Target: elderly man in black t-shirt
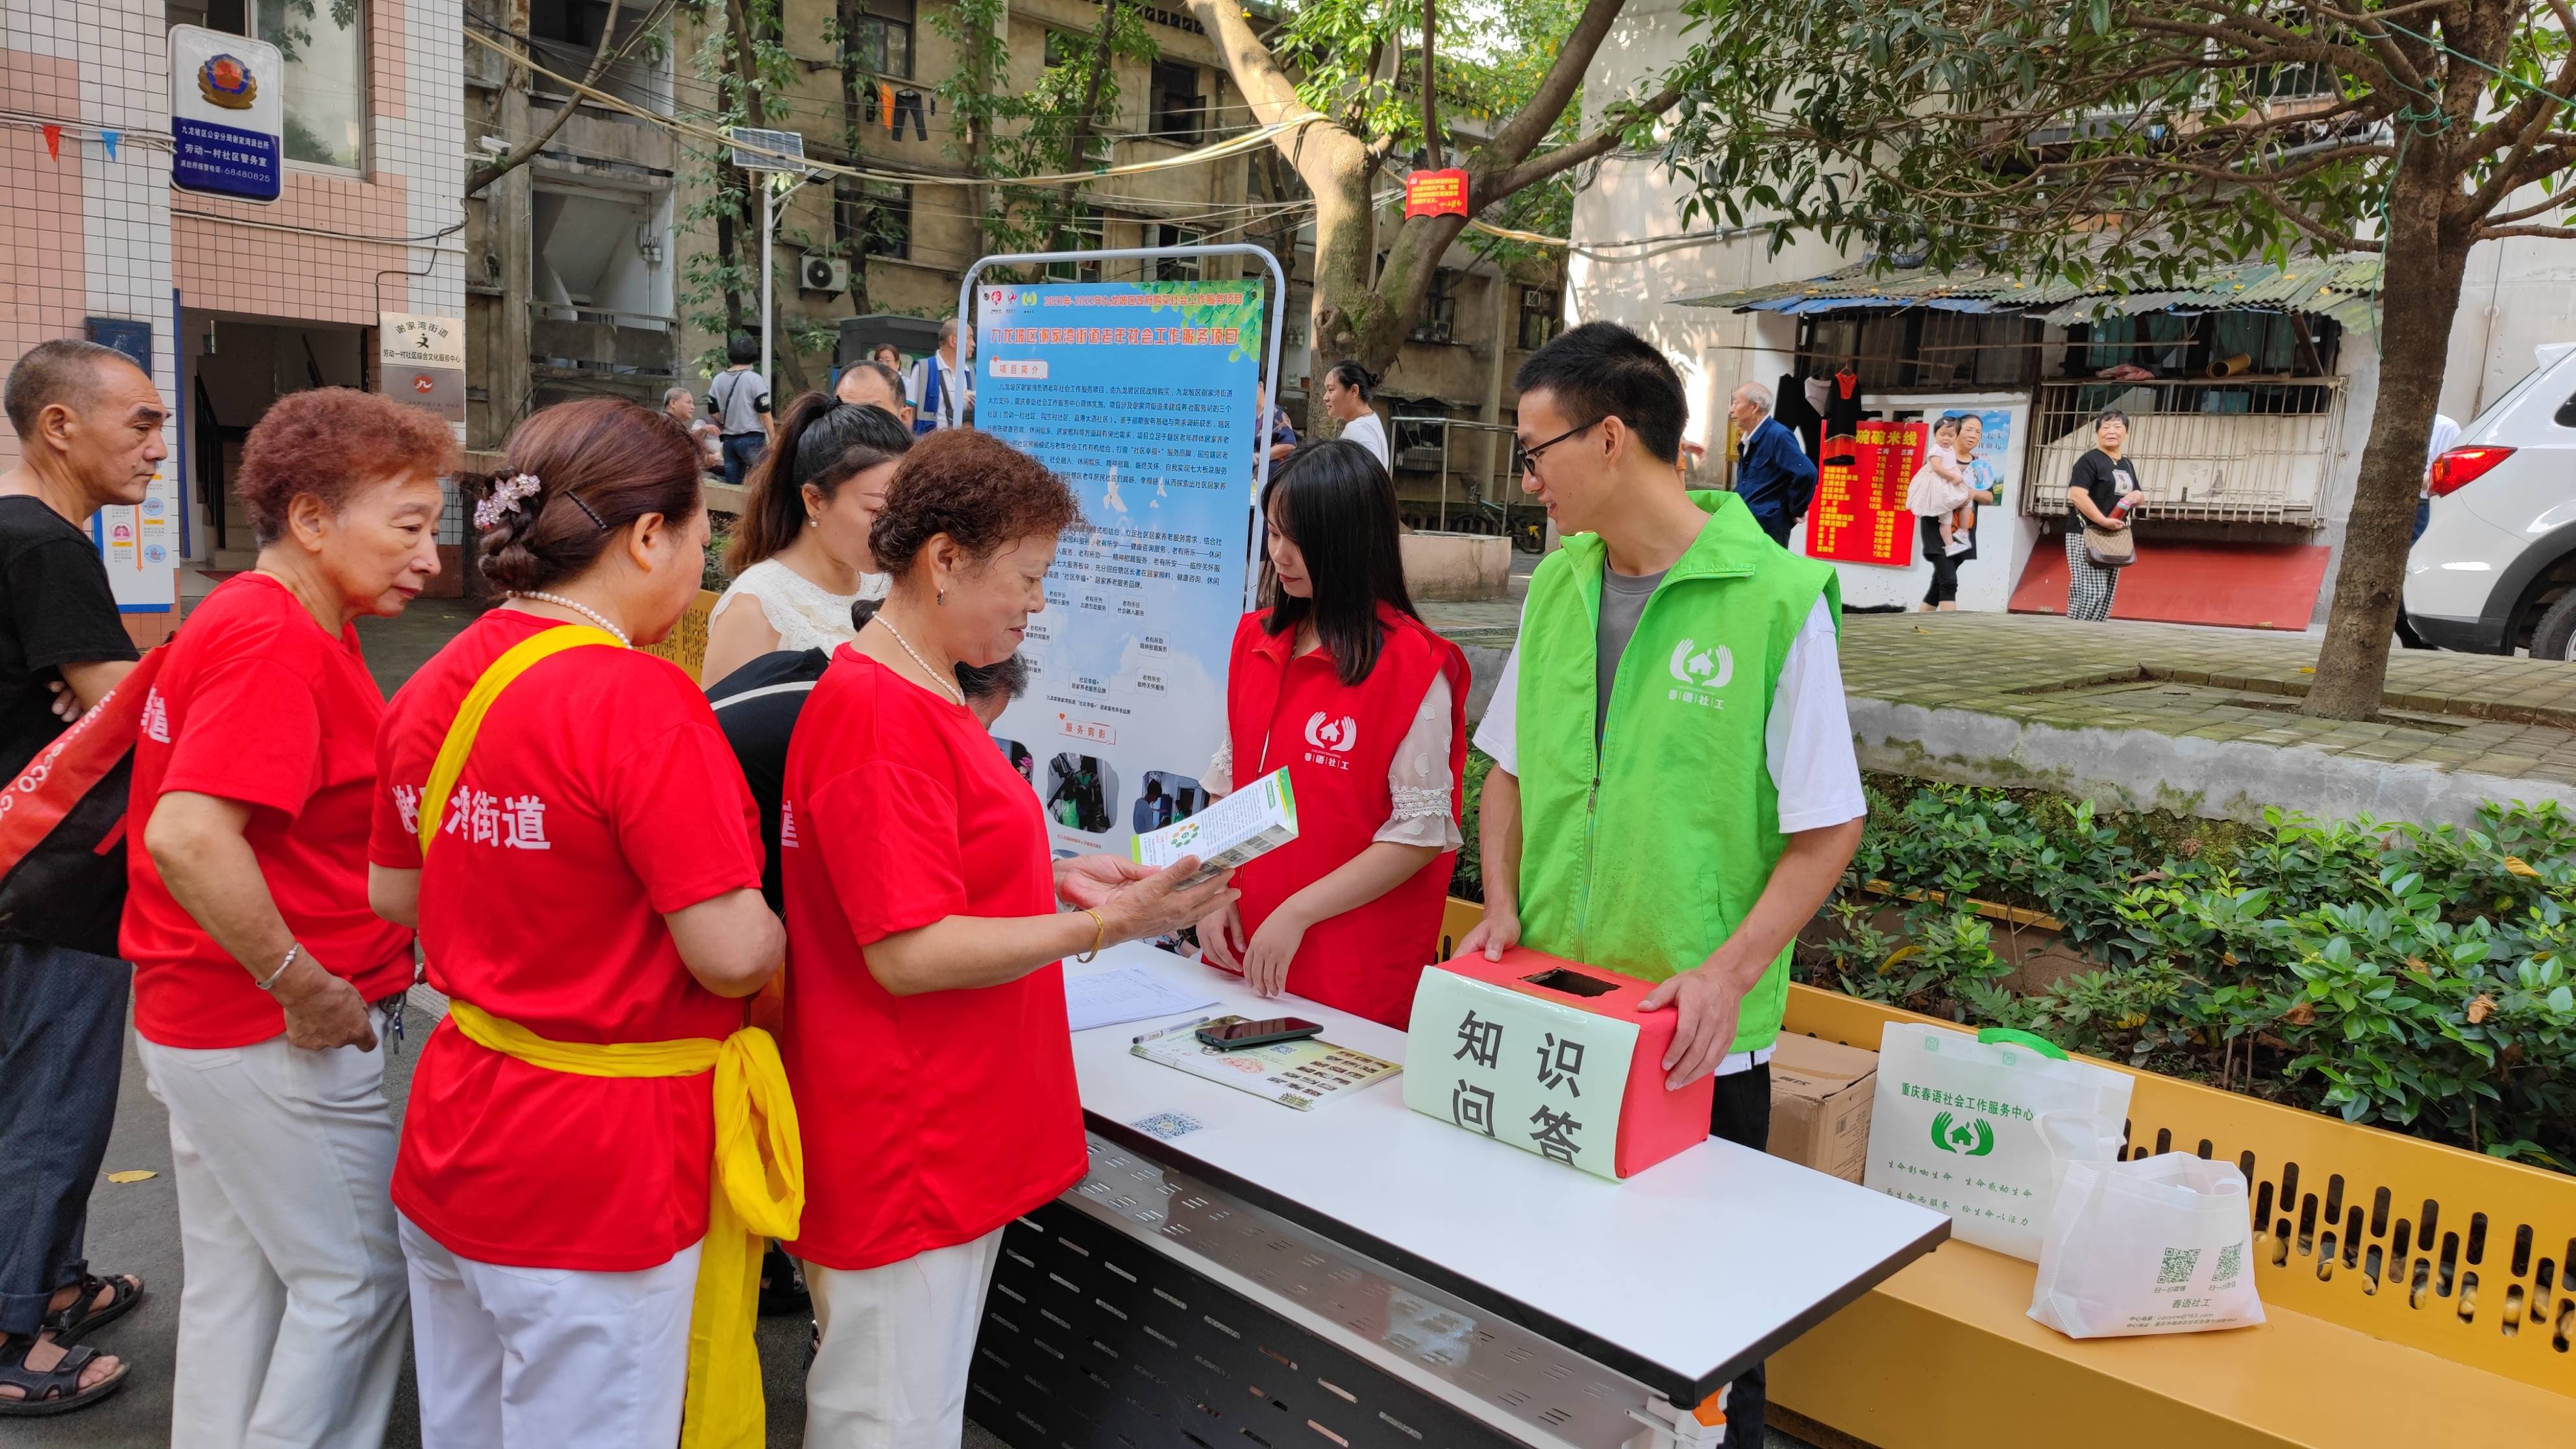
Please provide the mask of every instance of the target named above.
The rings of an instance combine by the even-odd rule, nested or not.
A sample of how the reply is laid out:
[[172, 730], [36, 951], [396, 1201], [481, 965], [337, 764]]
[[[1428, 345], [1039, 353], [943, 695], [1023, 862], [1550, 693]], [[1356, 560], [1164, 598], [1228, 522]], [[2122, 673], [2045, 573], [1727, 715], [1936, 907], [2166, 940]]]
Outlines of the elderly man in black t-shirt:
[[[88, 1194], [104, 1157], [115, 1108], [130, 970], [115, 954], [121, 888], [96, 899], [56, 902], [41, 918], [11, 921], [0, 929], [0, 1164], [0, 1374], [0, 1417], [61, 1411], [106, 1397], [124, 1385], [126, 1366], [82, 1342], [87, 1333], [127, 1311], [143, 1292], [140, 1278], [92, 1276], [82, 1252]], [[5, 409], [20, 446], [20, 464], [0, 476], [0, 784], [14, 778], [79, 713], [98, 704], [137, 660], [87, 525], [102, 506], [139, 504], [164, 457], [165, 407], [150, 378], [121, 354], [86, 341], [43, 342], [18, 359], [5, 383]]]

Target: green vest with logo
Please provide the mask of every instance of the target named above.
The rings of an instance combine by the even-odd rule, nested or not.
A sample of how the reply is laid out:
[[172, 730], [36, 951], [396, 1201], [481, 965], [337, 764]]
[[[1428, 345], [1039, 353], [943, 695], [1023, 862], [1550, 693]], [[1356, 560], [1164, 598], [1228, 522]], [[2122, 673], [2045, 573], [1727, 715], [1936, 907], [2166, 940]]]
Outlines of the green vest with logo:
[[[1595, 744], [1597, 639], [1606, 546], [1596, 534], [1570, 536], [1532, 578], [1519, 639], [1516, 732], [1523, 826], [1519, 900], [1525, 945], [1656, 982], [1703, 963], [1752, 910], [1785, 846], [1765, 753], [1765, 730], [1782, 664], [1820, 595], [1838, 609], [1838, 577], [1829, 565], [1787, 553], [1765, 536], [1741, 500], [1731, 493], [1693, 492], [1711, 520], [1650, 596], [1618, 665], [1598, 749]], [[1732, 1053], [1766, 1048], [1779, 1032], [1787, 994], [1786, 949], [1743, 1001]]]

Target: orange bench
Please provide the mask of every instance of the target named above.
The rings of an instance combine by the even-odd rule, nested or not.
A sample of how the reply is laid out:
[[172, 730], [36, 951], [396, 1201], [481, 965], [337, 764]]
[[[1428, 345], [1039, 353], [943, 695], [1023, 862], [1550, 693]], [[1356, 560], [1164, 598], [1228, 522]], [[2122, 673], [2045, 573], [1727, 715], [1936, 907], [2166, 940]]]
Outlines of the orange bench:
[[[1912, 1264], [1775, 1355], [1770, 1364], [1770, 1398], [1793, 1415], [1881, 1449], [2304, 1446], [2325, 1449], [2450, 1445], [2576, 1446], [2576, 1179], [2104, 1062], [2134, 1076], [2128, 1155], [2176, 1150], [2239, 1163], [2251, 1184], [2264, 1326], [2218, 1333], [2077, 1342], [2028, 1319], [2035, 1265], [1954, 1241]], [[1792, 987], [1787, 1030], [1875, 1050], [1888, 1021], [1948, 1023], [1805, 986]], [[1453, 940], [1477, 919], [1478, 907], [1453, 900], [1443, 933]]]

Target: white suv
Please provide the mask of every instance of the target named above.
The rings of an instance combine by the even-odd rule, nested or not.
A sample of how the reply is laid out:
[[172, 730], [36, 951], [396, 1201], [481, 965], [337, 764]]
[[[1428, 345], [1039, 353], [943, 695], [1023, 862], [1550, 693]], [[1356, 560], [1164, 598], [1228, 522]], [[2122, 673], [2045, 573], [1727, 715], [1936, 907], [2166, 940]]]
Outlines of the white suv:
[[2432, 464], [2430, 524], [2410, 552], [2402, 594], [2408, 617], [2425, 642], [2449, 649], [2505, 655], [2526, 644], [2533, 658], [2576, 660], [2576, 342], [2540, 347], [2536, 369], [2463, 428], [2455, 445]]

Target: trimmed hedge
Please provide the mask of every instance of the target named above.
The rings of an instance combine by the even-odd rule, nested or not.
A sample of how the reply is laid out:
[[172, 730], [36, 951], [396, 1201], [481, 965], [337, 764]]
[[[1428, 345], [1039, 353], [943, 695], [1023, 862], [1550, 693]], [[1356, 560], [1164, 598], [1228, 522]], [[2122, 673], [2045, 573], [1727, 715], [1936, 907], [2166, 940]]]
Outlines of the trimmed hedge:
[[[2528, 1162], [2576, 1172], [2576, 820], [2555, 806], [2488, 805], [2477, 829], [2363, 821], [2322, 826], [2275, 810], [2256, 828], [2147, 815], [2106, 818], [2060, 797], [1875, 777], [1865, 839], [1826, 914], [1835, 925], [1797, 953], [1803, 980], [1970, 1024], [2031, 1029], [2073, 1050]], [[1968, 897], [2044, 912], [2064, 925], [2067, 944], [2096, 964], [2035, 993], [2006, 988], [2013, 967], [1993, 951], [1993, 925], [1965, 902]], [[1874, 880], [1914, 897], [1897, 936], [1877, 929], [1891, 900], [1866, 888]]]
[[[1850, 871], [1795, 954], [1797, 979], [1971, 1025], [2030, 1029], [2074, 1051], [2562, 1171], [2576, 1172], [2576, 819], [2556, 806], [2488, 805], [2476, 829], [2364, 821], [2324, 826], [2275, 810], [2257, 827], [2150, 813], [2107, 816], [2058, 796], [1871, 776], [1869, 822]], [[1996, 924], [1974, 910], [1975, 899], [2042, 913], [2063, 924], [2065, 944], [2091, 964], [2037, 992], [2010, 988], [2016, 967], [1995, 952]], [[1475, 802], [1489, 760], [1473, 753], [1454, 893], [1482, 901]]]

